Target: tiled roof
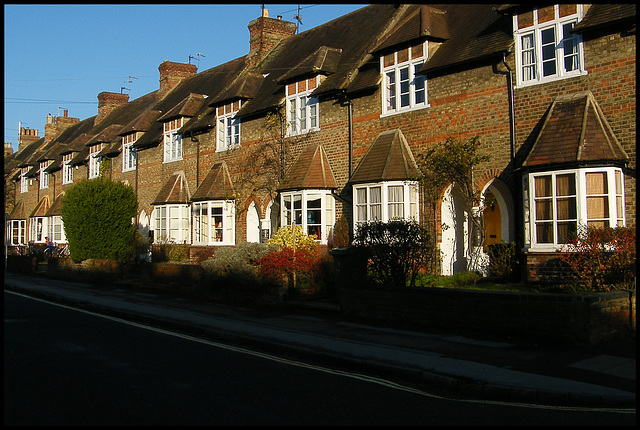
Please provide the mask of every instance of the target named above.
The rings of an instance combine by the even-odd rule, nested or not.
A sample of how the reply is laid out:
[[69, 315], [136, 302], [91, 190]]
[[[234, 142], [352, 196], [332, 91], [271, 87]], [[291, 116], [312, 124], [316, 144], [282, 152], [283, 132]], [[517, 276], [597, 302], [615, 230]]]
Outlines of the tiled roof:
[[329, 74], [335, 73], [342, 53], [342, 49], [336, 49], [322, 45], [321, 47], [298, 63], [298, 64], [286, 73], [278, 78], [277, 81], [280, 84], [286, 83], [292, 80], [315, 75], [316, 73]]
[[213, 165], [200, 185], [192, 197], [193, 201], [209, 200], [230, 199], [234, 199], [233, 189], [233, 185], [226, 162], [222, 162]]
[[205, 101], [205, 97], [201, 94], [191, 93], [166, 113], [158, 118], [157, 121], [164, 122], [181, 117], [193, 117], [198, 111]]
[[421, 70], [423, 73], [465, 64], [485, 58], [502, 56], [513, 44], [512, 25], [510, 17], [498, 13], [495, 8], [499, 5], [479, 4], [453, 4], [433, 5], [433, 7], [445, 11], [449, 38], [443, 42], [427, 61]]
[[64, 192], [61, 192], [55, 199], [53, 203], [45, 215], [47, 217], [56, 216], [60, 216], [62, 215], [61, 211], [62, 205], [62, 199], [64, 195]]
[[373, 182], [417, 179], [421, 174], [418, 168], [411, 150], [403, 134], [398, 128], [380, 133], [356, 168], [349, 182], [354, 183]]
[[184, 204], [188, 203], [192, 197], [186, 180], [184, 171], [178, 171], [171, 175], [167, 180], [152, 203], [152, 205], [160, 205], [173, 203]]
[[146, 132], [158, 118], [161, 114], [161, 112], [156, 110], [145, 110], [136, 117], [130, 122], [123, 127], [118, 133], [120, 136], [128, 134], [134, 132]]
[[539, 134], [523, 164], [524, 168], [532, 168], [551, 165], [614, 161], [623, 162], [629, 159], [627, 155], [613, 133], [606, 119], [591, 92], [587, 91], [559, 97], [553, 103], [545, 119]]
[[24, 201], [22, 200], [18, 200], [15, 205], [11, 213], [8, 217], [9, 219], [18, 220], [22, 220], [27, 218], [26, 215], [24, 205]]
[[621, 30], [620, 26], [625, 23], [630, 24], [635, 28], [636, 6], [635, 2], [626, 4], [592, 4], [582, 20], [574, 27], [573, 31], [577, 33], [583, 33], [592, 30], [607, 27], [613, 28], [617, 32]]
[[288, 171], [279, 189], [281, 191], [293, 189], [322, 189], [337, 188], [336, 182], [326, 153], [322, 145], [318, 145], [308, 147], [302, 151], [295, 162]]
[[48, 210], [49, 210], [50, 206], [50, 200], [48, 196], [43, 196], [37, 204], [32, 212], [29, 216], [30, 218], [37, 217], [45, 217]]
[[101, 143], [111, 143], [119, 140], [118, 132], [122, 129], [122, 124], [110, 124], [94, 136], [85, 143], [86, 146], [90, 146], [95, 145]]
[[[340, 90], [346, 89], [357, 69], [368, 57], [369, 51], [377, 44], [381, 34], [387, 30], [399, 10], [405, 8], [387, 4], [375, 4], [357, 10], [327, 23], [287, 38], [280, 42], [258, 67], [253, 71], [266, 75], [255, 97], [244, 104], [238, 113], [239, 117], [250, 115], [274, 108], [282, 104], [285, 96], [283, 84], [277, 81], [292, 77], [291, 70], [298, 70], [292, 74], [309, 71], [309, 66], [317, 60], [324, 49], [330, 48], [335, 51], [327, 54], [332, 56], [324, 67], [330, 67], [331, 72], [316, 90], [314, 96]], [[335, 55], [341, 49], [338, 61]]]

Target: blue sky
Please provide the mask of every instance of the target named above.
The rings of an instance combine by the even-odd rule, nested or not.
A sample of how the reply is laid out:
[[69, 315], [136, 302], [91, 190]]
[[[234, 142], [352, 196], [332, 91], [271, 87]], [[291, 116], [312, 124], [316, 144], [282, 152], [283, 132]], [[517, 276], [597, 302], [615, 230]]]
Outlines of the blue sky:
[[[11, 142], [15, 152], [17, 148], [19, 126], [38, 130], [42, 138], [47, 114], [61, 116], [66, 108], [69, 116], [85, 119], [97, 114], [97, 95], [101, 92], [129, 92], [131, 101], [155, 90], [159, 87], [158, 66], [165, 60], [195, 64], [203, 71], [247, 54], [249, 50], [248, 23], [261, 15], [261, 4], [211, 5], [114, 5], [66, 5], [4, 4], [4, 142]], [[365, 4], [264, 4], [271, 18], [281, 17], [294, 23], [299, 7], [302, 24], [299, 31], [305, 31], [365, 6]]]

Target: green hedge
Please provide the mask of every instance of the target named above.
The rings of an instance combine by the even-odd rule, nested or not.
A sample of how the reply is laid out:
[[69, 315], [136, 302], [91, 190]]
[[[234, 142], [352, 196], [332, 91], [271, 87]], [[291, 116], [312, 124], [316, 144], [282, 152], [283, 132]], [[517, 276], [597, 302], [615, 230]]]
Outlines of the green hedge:
[[132, 187], [103, 178], [84, 180], [75, 184], [65, 192], [62, 203], [62, 217], [69, 246], [70, 257], [75, 263], [87, 259], [109, 259], [124, 263], [133, 256], [136, 225], [131, 221], [136, 219], [137, 209], [137, 199]]

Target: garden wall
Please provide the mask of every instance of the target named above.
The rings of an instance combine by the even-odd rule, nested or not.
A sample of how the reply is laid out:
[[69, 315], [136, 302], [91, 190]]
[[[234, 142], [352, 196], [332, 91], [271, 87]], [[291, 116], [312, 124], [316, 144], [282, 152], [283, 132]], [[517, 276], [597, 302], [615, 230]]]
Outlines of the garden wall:
[[405, 288], [383, 287], [347, 288], [343, 287], [338, 290], [341, 311], [347, 315], [393, 322], [414, 324], [422, 328], [462, 329], [471, 331], [567, 342], [574, 344], [594, 345], [613, 338], [635, 335], [635, 298], [629, 291], [618, 291], [585, 295], [509, 292], [432, 288]]

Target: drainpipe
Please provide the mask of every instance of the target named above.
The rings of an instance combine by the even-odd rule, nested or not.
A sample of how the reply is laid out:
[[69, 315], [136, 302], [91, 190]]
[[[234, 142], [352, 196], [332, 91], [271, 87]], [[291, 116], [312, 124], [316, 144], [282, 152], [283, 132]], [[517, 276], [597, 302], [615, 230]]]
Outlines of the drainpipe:
[[506, 56], [511, 50], [503, 53], [503, 63], [507, 70], [507, 80], [509, 109], [510, 123], [510, 159], [513, 164], [515, 156], [515, 120], [514, 103], [514, 99], [512, 79], [512, 71], [506, 62]]
[[349, 170], [349, 174], [348, 176], [350, 180], [352, 175], [353, 159], [353, 107], [351, 99], [347, 96], [345, 91], [345, 95], [348, 105], [348, 149], [349, 153], [348, 156]]

